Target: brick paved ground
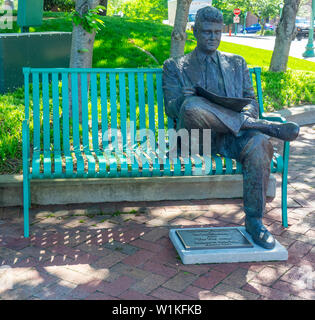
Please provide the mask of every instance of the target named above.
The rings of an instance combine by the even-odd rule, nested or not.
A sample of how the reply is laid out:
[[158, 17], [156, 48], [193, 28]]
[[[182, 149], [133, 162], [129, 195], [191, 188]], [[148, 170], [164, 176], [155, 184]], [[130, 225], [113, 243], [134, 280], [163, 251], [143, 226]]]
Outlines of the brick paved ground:
[[[31, 238], [26, 240], [22, 236], [22, 227], [21, 208], [0, 208], [0, 299], [166, 299], [186, 300], [197, 299], [314, 299], [315, 272], [315, 213], [314, 179], [315, 175], [314, 156], [314, 127], [302, 127], [300, 138], [296, 142], [292, 143], [289, 174], [289, 227], [285, 229], [281, 227], [280, 188], [275, 199], [267, 204], [264, 222], [280, 242], [289, 249], [289, 258], [287, 262], [183, 265], [168, 237], [168, 228], [180, 225], [232, 226], [243, 225], [242, 200], [168, 201], [157, 203], [131, 203], [55, 206], [32, 208]], [[277, 177], [279, 187], [281, 177]]]

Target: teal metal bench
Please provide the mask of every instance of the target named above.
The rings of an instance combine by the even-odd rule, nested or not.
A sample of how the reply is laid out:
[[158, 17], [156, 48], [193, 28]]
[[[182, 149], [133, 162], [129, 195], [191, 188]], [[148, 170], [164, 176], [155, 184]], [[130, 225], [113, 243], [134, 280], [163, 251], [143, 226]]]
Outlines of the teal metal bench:
[[[162, 69], [50, 69], [24, 68], [25, 86], [25, 119], [22, 126], [23, 144], [23, 195], [24, 217], [24, 236], [29, 238], [29, 209], [31, 204], [30, 181], [34, 179], [85, 178], [144, 177], [161, 176], [224, 175], [243, 173], [241, 164], [231, 159], [210, 155], [202, 157], [203, 161], [199, 164], [191, 158], [184, 159], [184, 163], [164, 156], [163, 164], [157, 152], [157, 146], [166, 142], [168, 138], [167, 130], [173, 128], [174, 122], [165, 115], [163, 103], [162, 80]], [[282, 225], [287, 228], [287, 177], [289, 153], [289, 143], [285, 142], [282, 156], [275, 152], [271, 167], [271, 173], [278, 172], [282, 174]], [[261, 68], [252, 68], [249, 73], [256, 86], [261, 118], [283, 122], [286, 120], [279, 117], [266, 117], [264, 113], [261, 84]], [[69, 116], [69, 89], [71, 85], [72, 117]], [[79, 102], [82, 107], [82, 122], [79, 117]], [[146, 135], [143, 129], [148, 129], [155, 134]], [[136, 135], [140, 133], [141, 138], [139, 143]], [[149, 146], [143, 143], [147, 138]], [[142, 143], [142, 151], [137, 147]], [[77, 84], [80, 78], [81, 88]]]

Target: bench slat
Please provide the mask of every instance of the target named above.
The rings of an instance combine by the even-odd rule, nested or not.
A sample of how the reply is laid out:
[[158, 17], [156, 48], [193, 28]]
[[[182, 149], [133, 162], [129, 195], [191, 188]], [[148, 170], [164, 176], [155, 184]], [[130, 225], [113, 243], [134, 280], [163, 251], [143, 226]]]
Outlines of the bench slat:
[[85, 172], [84, 171], [84, 160], [81, 153], [80, 148], [79, 126], [79, 117], [78, 96], [78, 75], [77, 73], [73, 73], [72, 75], [71, 73], [71, 83], [72, 105], [72, 122], [73, 142], [73, 146], [77, 163], [77, 176], [79, 177], [83, 177]]
[[194, 165], [194, 170], [192, 171], [192, 175], [196, 176], [201, 175], [202, 175], [202, 161], [200, 157], [196, 155], [193, 155], [192, 158], [194, 161], [195, 167]]
[[87, 73], [83, 73], [80, 75], [81, 87], [81, 96], [82, 116], [82, 137], [83, 149], [88, 151], [89, 147], [89, 127], [88, 106], [88, 94], [89, 96], [88, 84]]
[[32, 177], [37, 178], [39, 178], [40, 174], [40, 151], [36, 150], [34, 150], [32, 158]]
[[139, 71], [137, 75], [138, 79], [138, 94], [139, 114], [139, 118], [140, 138], [140, 142], [144, 149], [146, 149], [146, 136], [145, 132], [146, 126], [146, 119], [145, 100], [144, 81], [144, 73], [140, 72]]
[[278, 172], [282, 172], [283, 170], [283, 157], [277, 153], [274, 153], [274, 157], [271, 162], [271, 172], [273, 173]]
[[152, 160], [152, 176], [160, 176], [161, 174], [161, 170], [159, 160], [157, 156], [156, 155], [155, 151], [157, 147], [156, 138], [158, 132], [156, 130], [155, 107], [154, 81], [154, 74], [150, 73], [151, 74], [147, 74], [147, 80], [148, 100], [149, 122], [149, 144], [150, 146], [147, 152], [149, 156]]
[[154, 161], [152, 165], [153, 166], [152, 171], [152, 176], [160, 176], [162, 175], [161, 171], [161, 167], [159, 161], [160, 160], [156, 157], [155, 156]]
[[131, 176], [139, 176], [139, 165], [137, 160], [135, 157], [134, 152], [130, 151], [135, 149], [137, 145], [136, 137], [137, 127], [136, 103], [135, 78], [135, 73], [133, 72], [129, 72], [128, 75], [129, 97], [130, 119], [130, 139], [131, 149], [126, 150], [129, 158], [131, 159]]
[[[67, 157], [66, 158], [70, 155], [70, 143], [69, 122], [69, 93], [68, 74], [66, 73], [62, 73], [62, 105], [63, 125], [63, 133], [62, 131], [63, 139], [63, 148], [64, 152]], [[71, 170], [71, 165], [68, 165], [68, 169]], [[68, 173], [67, 167], [66, 165], [66, 170]]]
[[116, 149], [116, 155], [118, 158], [118, 162], [120, 166], [120, 172], [116, 173], [120, 176], [123, 177], [127, 177], [129, 176], [127, 160], [126, 156], [118, 149], [117, 151]]
[[168, 158], [166, 158], [165, 161], [163, 168], [163, 175], [166, 176], [171, 176], [171, 166], [170, 159]]
[[98, 173], [99, 177], [106, 177], [107, 175], [107, 163], [106, 159], [99, 149], [96, 153], [97, 158], [99, 166], [99, 171]]
[[24, 88], [25, 106], [25, 120], [29, 120], [29, 115], [30, 109], [29, 111], [30, 99], [30, 95], [29, 91], [30, 91], [29, 81], [30, 75], [29, 77], [30, 72], [30, 68], [23, 68], [24, 78]]
[[149, 121], [149, 127], [150, 131], [149, 138], [150, 147], [155, 150], [156, 149], [155, 136], [156, 133], [155, 128], [155, 113], [154, 94], [154, 84], [153, 75], [154, 74], [151, 73], [147, 74], [147, 81], [148, 101]]
[[33, 124], [33, 139], [34, 150], [36, 151], [40, 151], [40, 114], [39, 93], [39, 74], [37, 73], [33, 73]]
[[110, 150], [105, 150], [104, 154], [105, 154], [107, 158], [107, 162], [109, 166], [109, 171], [108, 176], [111, 177], [117, 177], [118, 175], [118, 170], [117, 172], [118, 167], [117, 164], [117, 160], [113, 154], [112, 154]]
[[184, 159], [183, 157], [184, 167], [184, 176], [191, 176], [192, 174], [192, 163], [190, 158], [189, 157], [185, 157]]
[[128, 76], [129, 96], [130, 119], [130, 140], [131, 146], [134, 146], [136, 142], [136, 130], [137, 128], [136, 123], [137, 119], [136, 114], [136, 104], [135, 85], [135, 74], [129, 71]]
[[212, 169], [212, 157], [209, 155], [204, 155], [203, 158], [205, 162], [205, 175], [211, 175], [213, 174]]
[[71, 155], [69, 154], [65, 154], [66, 173], [66, 177], [70, 177], [69, 178], [74, 176], [73, 167], [73, 159]]
[[44, 164], [43, 162], [44, 176], [46, 178], [50, 178], [51, 174], [52, 176], [51, 167], [52, 163], [51, 162], [51, 156], [50, 151], [46, 151], [48, 150], [44, 151]]
[[84, 160], [80, 151], [79, 150], [75, 150], [74, 152], [77, 163], [77, 176], [79, 177], [83, 177], [85, 172], [84, 167]]
[[119, 89], [120, 109], [120, 124], [122, 139], [122, 150], [126, 150], [127, 144], [127, 117], [126, 96], [126, 90], [125, 73], [119, 73]]
[[43, 109], [43, 135], [44, 151], [50, 151], [50, 121], [49, 100], [49, 88], [48, 73], [46, 72], [42, 74], [42, 89]]
[[118, 149], [118, 139], [117, 128], [118, 130], [117, 123], [117, 112], [116, 93], [116, 73], [110, 73], [109, 77], [110, 79], [110, 102], [111, 122], [111, 140], [112, 146], [114, 149]]
[[87, 173], [88, 177], [95, 177], [96, 171], [96, 164], [95, 159], [93, 155], [90, 151], [91, 150], [86, 150], [85, 153], [86, 159], [87, 157], [88, 165], [88, 171]]
[[212, 157], [214, 158], [216, 166], [215, 175], [219, 175], [223, 174], [223, 170], [222, 161], [221, 157], [216, 156]]
[[61, 178], [62, 176], [62, 157], [60, 151], [55, 151], [54, 156], [54, 170], [55, 168], [54, 178]]
[[141, 175], [143, 177], [147, 177], [151, 176], [150, 171], [150, 165], [149, 161], [145, 155], [145, 151], [139, 148], [138, 147], [135, 151], [136, 154], [139, 158], [139, 163], [138, 160], [135, 156], [135, 160], [138, 162], [138, 166], [142, 168]]
[[98, 74], [95, 73], [91, 74], [91, 96], [92, 126], [92, 139], [93, 147], [95, 151], [99, 149], [98, 138], [98, 102], [97, 93], [98, 95], [97, 88], [97, 75]]
[[42, 74], [42, 88], [43, 110], [43, 132], [44, 154], [44, 164], [43, 162], [44, 176], [45, 178], [49, 178], [51, 175], [51, 162], [50, 141], [50, 120], [49, 99], [49, 84], [48, 73], [46, 72]]
[[156, 78], [156, 84], [157, 96], [158, 116], [158, 141], [159, 149], [162, 151], [163, 155], [161, 154], [162, 157], [165, 154], [166, 148], [166, 137], [164, 121], [165, 117], [164, 112], [163, 101], [162, 80], [162, 75], [157, 73]]
[[56, 150], [60, 152], [61, 148], [60, 147], [60, 130], [59, 109], [59, 89], [58, 85], [59, 85], [58, 79], [58, 75], [55, 71], [52, 74], [52, 89], [53, 109], [53, 126], [54, 146], [54, 150]]
[[109, 142], [108, 122], [107, 109], [107, 84], [106, 73], [101, 73], [100, 76], [100, 85], [101, 105], [101, 109], [102, 137], [102, 143], [103, 149], [104, 149], [108, 148]]
[[80, 149], [79, 127], [79, 116], [78, 95], [78, 75], [77, 73], [73, 73], [72, 75], [71, 73], [71, 84], [72, 104], [72, 116], [73, 146], [75, 151], [79, 151]]
[[225, 174], [232, 174], [233, 172], [233, 164], [232, 159], [228, 158], [224, 158], [225, 160]]
[[181, 162], [179, 158], [175, 158], [174, 160], [173, 158], [171, 162], [173, 166], [173, 172], [170, 173], [175, 176], [180, 176], [181, 174]]

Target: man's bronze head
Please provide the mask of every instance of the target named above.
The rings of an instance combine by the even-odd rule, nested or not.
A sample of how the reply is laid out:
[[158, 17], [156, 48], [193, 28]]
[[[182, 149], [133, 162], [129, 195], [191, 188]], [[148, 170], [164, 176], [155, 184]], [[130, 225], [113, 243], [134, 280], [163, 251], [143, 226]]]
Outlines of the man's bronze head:
[[221, 12], [217, 9], [213, 7], [208, 6], [198, 10], [196, 16], [194, 28], [194, 35], [197, 40], [197, 47], [206, 54], [210, 54], [214, 52], [218, 47], [220, 43], [222, 31], [223, 23], [223, 16]]

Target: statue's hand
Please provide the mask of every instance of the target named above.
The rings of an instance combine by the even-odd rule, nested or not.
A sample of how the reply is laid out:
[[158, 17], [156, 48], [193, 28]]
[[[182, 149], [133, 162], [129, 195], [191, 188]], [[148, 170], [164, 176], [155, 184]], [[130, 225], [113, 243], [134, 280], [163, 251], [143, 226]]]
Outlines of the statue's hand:
[[193, 87], [183, 87], [182, 89], [182, 93], [185, 97], [187, 96], [191, 96], [196, 94], [196, 89]]
[[248, 116], [252, 118], [258, 118], [258, 114], [257, 107], [252, 104], [248, 104], [247, 106], [243, 107], [242, 111], [240, 112], [243, 114]]

